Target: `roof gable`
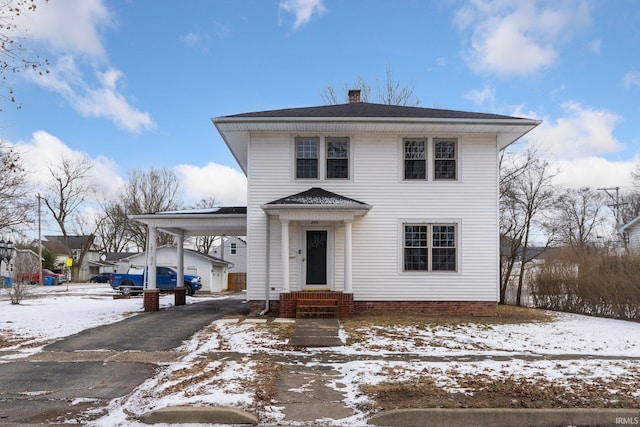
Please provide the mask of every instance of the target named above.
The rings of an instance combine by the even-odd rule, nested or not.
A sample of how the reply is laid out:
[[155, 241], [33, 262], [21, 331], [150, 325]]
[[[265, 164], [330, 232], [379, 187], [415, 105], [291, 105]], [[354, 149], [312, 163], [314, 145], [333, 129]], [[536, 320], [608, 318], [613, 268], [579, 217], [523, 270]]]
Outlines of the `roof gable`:
[[367, 204], [323, 189], [319, 187], [314, 187], [308, 190], [279, 199], [273, 201], [266, 204], [267, 205], [320, 205], [362, 207], [368, 206]]

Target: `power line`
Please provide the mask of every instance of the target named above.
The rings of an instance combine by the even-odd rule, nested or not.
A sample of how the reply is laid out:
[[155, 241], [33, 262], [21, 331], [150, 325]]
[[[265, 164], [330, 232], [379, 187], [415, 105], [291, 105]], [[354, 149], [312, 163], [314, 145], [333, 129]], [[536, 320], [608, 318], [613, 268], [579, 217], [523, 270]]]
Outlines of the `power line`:
[[[603, 191], [612, 199], [613, 203], [608, 205], [613, 211], [616, 221], [616, 229], [617, 233], [620, 233], [621, 221], [621, 207], [629, 203], [620, 203], [619, 193], [620, 187], [616, 186], [617, 187], [598, 188], [598, 190]], [[609, 191], [615, 191], [615, 196]]]

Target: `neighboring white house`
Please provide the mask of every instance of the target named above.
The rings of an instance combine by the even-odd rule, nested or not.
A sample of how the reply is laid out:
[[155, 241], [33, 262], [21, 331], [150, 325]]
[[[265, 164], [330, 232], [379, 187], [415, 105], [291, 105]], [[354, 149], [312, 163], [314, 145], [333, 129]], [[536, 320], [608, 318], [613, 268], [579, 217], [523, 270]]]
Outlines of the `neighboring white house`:
[[500, 115], [359, 102], [359, 91], [351, 91], [349, 104], [285, 109], [233, 115], [212, 119], [248, 179], [246, 224], [247, 248], [247, 297], [251, 310], [274, 309], [283, 317], [294, 317], [300, 304], [313, 304], [310, 300], [335, 298], [340, 316], [372, 310], [407, 310], [455, 313], [494, 314], [499, 293], [498, 153], [538, 125], [539, 121]]
[[[202, 282], [202, 291], [215, 292], [220, 292], [227, 289], [228, 274], [231, 263], [223, 260], [191, 250], [185, 248], [184, 253], [184, 274], [191, 274], [201, 276]], [[176, 248], [169, 246], [157, 248], [156, 255], [157, 265], [168, 266], [168, 267], [177, 268]], [[143, 269], [147, 261], [147, 254], [143, 252], [128, 257], [129, 267]], [[118, 269], [123, 269], [122, 264]]]
[[625, 238], [626, 243], [629, 250], [636, 253], [640, 253], [640, 215], [621, 227], [619, 231]]
[[233, 266], [229, 270], [230, 273], [246, 273], [247, 269], [247, 241], [241, 238], [234, 236], [226, 236], [222, 238], [224, 242], [222, 251], [219, 239], [211, 251], [211, 253], [214, 257], [222, 259], [233, 263]]

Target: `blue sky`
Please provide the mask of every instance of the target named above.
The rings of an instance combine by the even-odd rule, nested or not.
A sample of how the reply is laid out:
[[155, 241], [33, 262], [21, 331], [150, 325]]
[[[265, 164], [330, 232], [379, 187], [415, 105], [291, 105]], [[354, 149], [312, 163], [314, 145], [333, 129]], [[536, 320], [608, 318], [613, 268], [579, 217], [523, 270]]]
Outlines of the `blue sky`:
[[225, 206], [245, 203], [245, 179], [211, 122], [212, 117], [269, 109], [323, 105], [321, 93], [328, 84], [340, 88], [361, 76], [374, 87], [384, 80], [387, 65], [392, 71], [394, 80], [413, 87], [422, 106], [512, 115], [540, 119], [545, 122], [527, 137], [544, 147], [559, 170], [558, 183], [575, 186], [631, 188], [630, 173], [638, 161], [640, 128], [640, 1], [580, 0], [552, 1], [292, 0], [49, 0], [22, 21], [28, 44], [50, 60], [50, 73], [43, 77], [24, 73], [9, 77], [22, 109], [7, 108], [1, 117], [0, 137], [21, 148], [34, 180], [47, 174], [47, 165], [66, 157], [88, 156], [92, 160], [100, 197], [113, 196], [130, 168], [166, 167], [175, 169], [183, 183], [186, 202], [212, 196]]

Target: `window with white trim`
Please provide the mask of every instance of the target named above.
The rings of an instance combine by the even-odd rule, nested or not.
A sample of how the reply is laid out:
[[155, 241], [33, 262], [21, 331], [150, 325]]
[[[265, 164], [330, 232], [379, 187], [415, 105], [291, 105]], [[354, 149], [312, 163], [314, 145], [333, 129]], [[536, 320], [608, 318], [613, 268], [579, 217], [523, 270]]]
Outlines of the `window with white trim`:
[[326, 160], [327, 164], [326, 169], [326, 179], [349, 179], [349, 142], [348, 138], [326, 138]]
[[455, 224], [443, 224], [405, 223], [403, 226], [403, 271], [446, 271], [453, 272], [457, 271], [457, 232]]
[[237, 253], [237, 243], [231, 243], [230, 246], [230, 254], [232, 255], [236, 255]]
[[315, 137], [299, 137], [295, 139], [296, 149], [296, 179], [319, 179], [319, 138]]
[[404, 162], [404, 180], [422, 180], [426, 179], [426, 151], [427, 139], [405, 139], [403, 144]]
[[457, 180], [457, 139], [434, 139], [434, 180]]

